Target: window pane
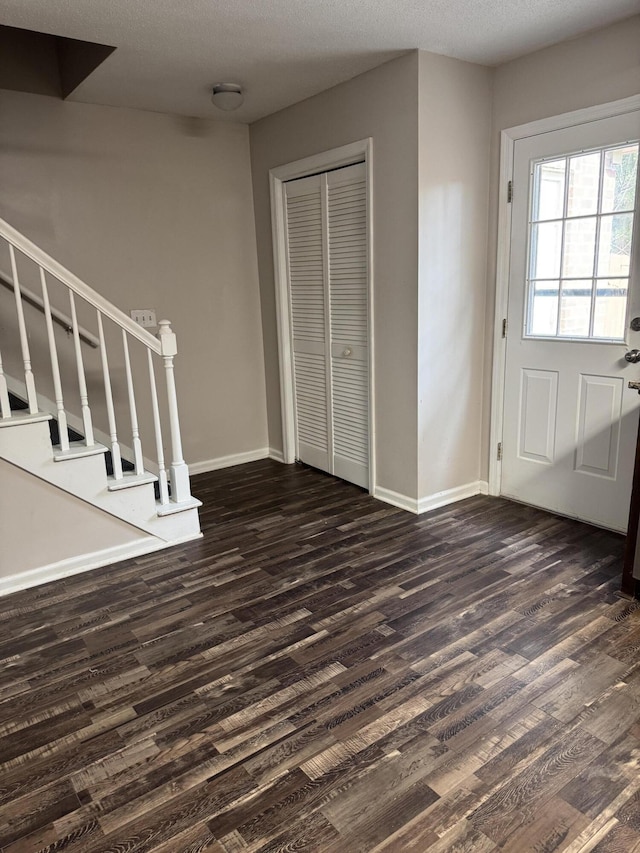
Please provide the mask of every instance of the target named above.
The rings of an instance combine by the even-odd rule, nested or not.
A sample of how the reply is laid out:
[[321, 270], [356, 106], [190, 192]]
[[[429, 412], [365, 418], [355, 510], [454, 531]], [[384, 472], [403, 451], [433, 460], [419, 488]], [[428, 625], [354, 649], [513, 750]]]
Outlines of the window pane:
[[563, 282], [561, 300], [558, 336], [589, 337], [592, 281], [588, 280], [579, 281]]
[[635, 194], [638, 157], [638, 144], [622, 147], [605, 151], [603, 182], [602, 213], [606, 213], [624, 210], [633, 210], [635, 206]]
[[638, 202], [636, 191], [640, 143], [632, 142], [534, 164], [531, 188], [532, 197], [529, 233], [527, 335], [535, 336], [624, 341], [634, 219]]
[[530, 316], [528, 334], [543, 336], [556, 336], [559, 281], [547, 281], [545, 282], [532, 282], [531, 286], [532, 290]]
[[628, 285], [628, 279], [618, 280], [601, 280], [597, 282], [594, 318], [593, 336], [601, 338], [624, 338]]
[[567, 216], [571, 217], [587, 215], [596, 213], [598, 209], [598, 198], [600, 171], [600, 152], [595, 152], [570, 158], [569, 175], [568, 203]]
[[531, 237], [531, 265], [530, 278], [534, 279], [547, 278], [558, 278], [560, 271], [560, 262], [562, 234], [562, 222], [550, 222], [532, 226]]
[[596, 217], [565, 222], [565, 236], [563, 266], [562, 273], [563, 277], [584, 277], [593, 275], [596, 222]]
[[602, 217], [600, 223], [600, 233], [598, 257], [598, 276], [629, 276], [633, 223], [633, 214], [628, 214], [616, 214]]
[[564, 206], [565, 173], [566, 169], [566, 160], [564, 159], [540, 163], [535, 166], [535, 192], [534, 199], [533, 220], [545, 220], [562, 218]]

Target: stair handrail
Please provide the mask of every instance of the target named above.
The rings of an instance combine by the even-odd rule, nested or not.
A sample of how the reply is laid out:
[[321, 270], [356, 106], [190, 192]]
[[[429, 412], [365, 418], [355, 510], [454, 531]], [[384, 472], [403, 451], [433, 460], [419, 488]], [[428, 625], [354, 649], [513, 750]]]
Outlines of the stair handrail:
[[[73, 333], [72, 318], [53, 306], [48, 307], [53, 321], [59, 325], [68, 333]], [[21, 284], [21, 293], [24, 301], [41, 312], [46, 314], [44, 300], [35, 293]], [[99, 344], [99, 339], [90, 332], [81, 326], [78, 327], [80, 339], [93, 348], [98, 348]], [[14, 284], [10, 276], [0, 269], [0, 284], [13, 292]]]
[[157, 354], [161, 354], [161, 344], [159, 340], [109, 301], [32, 242], [7, 222], [0, 218], [0, 236], [15, 248], [96, 309], [104, 316], [109, 318], [148, 348]]
[[[188, 468], [183, 455], [174, 372], [174, 358], [177, 353], [176, 336], [168, 320], [160, 320], [157, 338], [146, 330], [0, 217], [0, 237], [8, 243], [22, 354], [25, 371], [25, 383], [30, 414], [38, 414], [38, 404], [28, 338], [23, 309], [24, 290], [19, 281], [16, 251], [33, 261], [39, 269], [43, 296], [42, 305], [45, 316], [59, 423], [64, 422], [65, 413], [55, 337], [53, 331], [53, 313], [48, 294], [46, 272], [69, 290], [71, 330], [73, 335], [86, 447], [95, 445], [75, 302], [75, 295], [96, 309], [99, 332], [98, 345], [101, 352], [115, 480], [123, 479], [102, 321], [105, 316], [121, 329], [125, 360], [125, 371], [136, 462], [136, 476], [144, 473], [127, 333], [146, 347], [149, 361], [153, 416], [160, 473], [160, 504], [179, 504], [186, 507], [200, 504], [191, 497]], [[161, 356], [165, 374], [171, 454], [169, 467], [171, 486], [170, 499], [167, 487], [157, 395], [151, 353]], [[12, 418], [7, 392], [7, 385], [0, 356], [0, 419]]]

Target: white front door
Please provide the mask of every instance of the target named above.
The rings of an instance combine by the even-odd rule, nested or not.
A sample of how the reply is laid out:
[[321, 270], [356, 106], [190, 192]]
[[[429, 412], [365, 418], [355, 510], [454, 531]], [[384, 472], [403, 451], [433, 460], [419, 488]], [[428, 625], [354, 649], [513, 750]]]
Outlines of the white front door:
[[512, 214], [512, 237], [508, 304], [501, 493], [506, 496], [608, 528], [626, 531], [638, 420], [638, 394], [626, 388], [629, 379], [640, 379], [640, 366], [624, 360], [629, 348], [640, 348], [640, 330], [632, 329], [633, 318], [640, 318], [640, 285], [638, 273], [637, 171], [640, 111], [522, 139], [515, 142]]

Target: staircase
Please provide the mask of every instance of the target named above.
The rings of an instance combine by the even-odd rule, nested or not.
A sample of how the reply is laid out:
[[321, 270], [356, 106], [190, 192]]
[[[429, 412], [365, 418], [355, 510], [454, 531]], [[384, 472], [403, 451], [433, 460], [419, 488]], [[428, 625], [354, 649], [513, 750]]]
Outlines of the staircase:
[[[0, 218], [0, 314], [0, 459], [42, 483], [43, 490], [56, 488], [94, 507], [98, 514], [121, 520], [135, 535], [135, 546], [117, 553], [120, 560], [199, 537], [198, 501], [191, 496], [188, 468], [183, 456], [174, 371], [177, 341], [168, 320], [161, 320], [156, 338]], [[99, 551], [76, 554], [70, 559], [34, 566], [12, 575], [10, 554], [0, 551], [0, 594], [113, 561], [115, 555], [107, 549], [102, 560]], [[45, 519], [26, 535], [47, 537]], [[7, 511], [0, 518], [0, 540], [4, 540], [3, 525], [9, 524]], [[39, 293], [22, 282], [39, 285]], [[75, 409], [66, 400], [75, 396]], [[37, 482], [28, 483], [29, 495]], [[156, 376], [165, 378], [159, 386]]]

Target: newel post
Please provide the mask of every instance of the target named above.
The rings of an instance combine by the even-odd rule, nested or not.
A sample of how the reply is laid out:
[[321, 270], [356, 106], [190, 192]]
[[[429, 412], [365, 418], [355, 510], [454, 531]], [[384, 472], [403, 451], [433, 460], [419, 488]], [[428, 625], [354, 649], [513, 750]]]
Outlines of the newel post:
[[188, 501], [191, 497], [188, 467], [183, 458], [174, 372], [173, 359], [177, 352], [176, 336], [171, 329], [170, 321], [162, 319], [159, 323], [158, 337], [161, 344], [161, 354], [164, 364], [167, 388], [172, 457], [170, 468], [172, 502], [179, 502]]

